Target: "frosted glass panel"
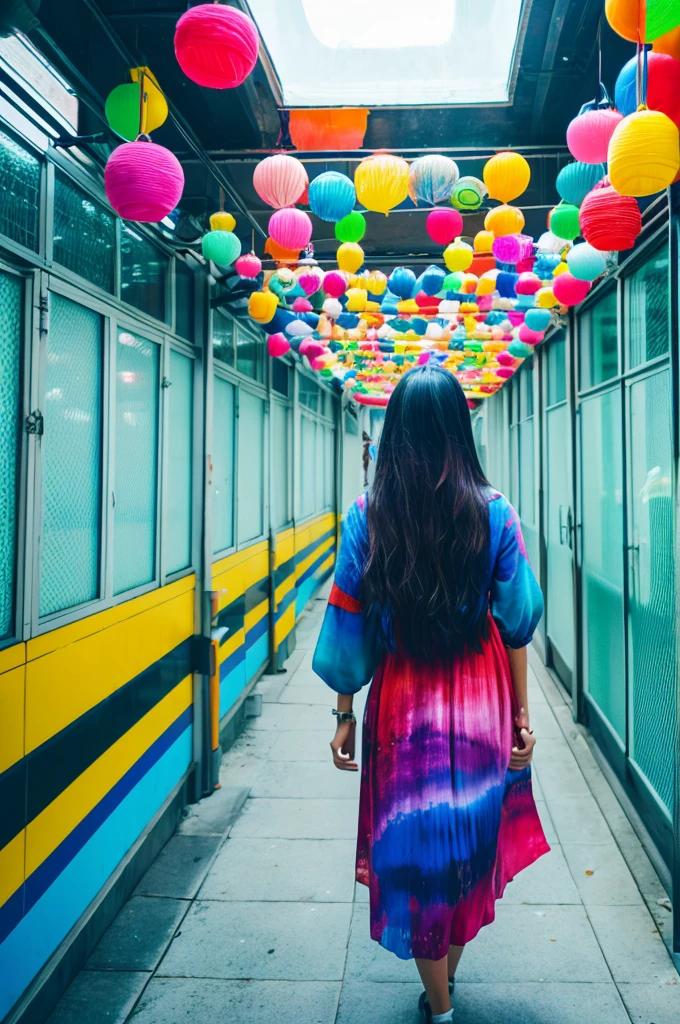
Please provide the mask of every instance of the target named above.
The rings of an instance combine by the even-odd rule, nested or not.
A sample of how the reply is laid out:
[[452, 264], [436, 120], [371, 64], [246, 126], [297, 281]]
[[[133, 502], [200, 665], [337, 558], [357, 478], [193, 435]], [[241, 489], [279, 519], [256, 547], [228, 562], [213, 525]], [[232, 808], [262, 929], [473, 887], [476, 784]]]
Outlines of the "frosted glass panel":
[[310, 515], [315, 511], [316, 487], [316, 421], [302, 415], [300, 421], [301, 441], [300, 466], [301, 488], [301, 506], [300, 513], [302, 517]]
[[155, 573], [158, 419], [159, 367], [159, 347], [143, 338], [125, 331], [119, 331], [116, 353], [116, 423], [115, 446], [114, 568], [113, 575], [114, 593], [118, 594], [153, 581]]
[[666, 243], [650, 257], [626, 283], [626, 327], [629, 359], [628, 366], [633, 367], [666, 353], [669, 348], [669, 251]]
[[324, 507], [332, 507], [334, 495], [334, 444], [335, 434], [333, 429], [326, 427], [324, 431], [325, 442], [324, 461], [323, 471], [324, 473]]
[[42, 514], [39, 611], [44, 616], [94, 599], [98, 596], [101, 504], [102, 316], [58, 295], [50, 296], [50, 328], [47, 341], [47, 368], [44, 403], [45, 432], [42, 442]]
[[582, 519], [582, 587], [583, 603], [585, 680], [587, 691], [621, 739], [625, 742], [625, 682], [623, 516], [621, 397], [618, 389], [584, 401], [581, 406]]
[[272, 471], [274, 492], [272, 496], [272, 524], [274, 528], [278, 528], [288, 523], [289, 517], [290, 475], [289, 458], [289, 445], [288, 428], [290, 413], [289, 408], [273, 400], [271, 404], [273, 445], [272, 454]]
[[667, 370], [634, 383], [630, 389], [630, 502], [632, 534], [629, 564], [630, 614], [629, 652], [630, 660], [630, 753], [668, 809], [672, 811], [673, 799], [675, 709], [675, 632], [670, 378]]
[[165, 319], [166, 307], [166, 279], [169, 267], [169, 256], [131, 226], [123, 224], [121, 232], [121, 299], [139, 309], [160, 320]]
[[237, 500], [238, 504], [238, 541], [239, 545], [262, 535], [264, 526], [264, 400], [242, 390], [239, 397], [239, 416], [238, 437], [239, 441], [238, 486]]
[[0, 640], [14, 633], [13, 618], [15, 591], [15, 575], [17, 516], [18, 458], [20, 443], [20, 384], [23, 284], [17, 277], [0, 272]]
[[24, 246], [34, 250], [38, 249], [38, 230], [40, 206], [40, 163], [38, 159], [2, 131], [0, 131], [0, 232]]
[[168, 444], [166, 498], [166, 515], [164, 535], [166, 570], [170, 574], [191, 565], [192, 455], [193, 385], [193, 360], [177, 352], [170, 350], [170, 376], [171, 386], [166, 392], [168, 404]]
[[233, 510], [234, 488], [234, 388], [232, 384], [218, 377], [214, 377], [212, 465], [213, 495], [214, 551], [218, 552], [234, 546], [234, 523]]
[[116, 233], [114, 215], [58, 171], [55, 176], [53, 243], [55, 261], [99, 287], [112, 293], [114, 281], [114, 266]]
[[580, 387], [583, 391], [618, 375], [617, 290], [613, 288], [581, 314], [578, 321], [578, 328], [580, 363]]
[[573, 562], [570, 527], [572, 520], [569, 479], [570, 470], [569, 417], [567, 404], [562, 404], [546, 412], [547, 452], [547, 472], [548, 476], [546, 534], [547, 550], [547, 631], [551, 642], [570, 671], [573, 664], [574, 623], [573, 596]]

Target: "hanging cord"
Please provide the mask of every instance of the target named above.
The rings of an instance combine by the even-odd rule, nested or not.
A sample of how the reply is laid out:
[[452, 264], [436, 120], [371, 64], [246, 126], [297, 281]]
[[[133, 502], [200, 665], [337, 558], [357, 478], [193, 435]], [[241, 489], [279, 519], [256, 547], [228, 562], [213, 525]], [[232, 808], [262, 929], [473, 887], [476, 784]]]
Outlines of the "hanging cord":
[[255, 254], [255, 233], [254, 229], [252, 229], [251, 234], [251, 253]]
[[219, 185], [219, 206], [220, 212], [224, 212], [224, 208], [225, 196], [223, 185]]
[[140, 135], [146, 134], [146, 121], [147, 109], [145, 93], [145, 74], [144, 70], [140, 69], [138, 78], [140, 97], [139, 128]]
[[638, 0], [637, 48], [636, 89], [636, 95], [637, 109], [646, 109], [647, 93], [647, 54], [644, 41], [646, 34], [646, 0]]
[[598, 57], [598, 99], [601, 85], [602, 85], [602, 43], [601, 39], [602, 23], [602, 12], [598, 21], [597, 37]]

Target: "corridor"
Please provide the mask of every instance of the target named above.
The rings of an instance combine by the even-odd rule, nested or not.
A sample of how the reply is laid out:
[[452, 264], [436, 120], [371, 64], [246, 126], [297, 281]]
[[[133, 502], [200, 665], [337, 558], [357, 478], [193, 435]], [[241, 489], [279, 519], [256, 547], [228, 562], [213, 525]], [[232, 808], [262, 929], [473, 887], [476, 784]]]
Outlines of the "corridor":
[[[366, 892], [352, 881], [359, 776], [334, 770], [329, 755], [332, 696], [311, 670], [312, 655], [325, 605], [325, 596], [317, 596], [299, 622], [296, 649], [282, 674], [264, 676], [257, 688], [263, 698], [263, 709], [223, 758], [219, 793], [189, 810], [178, 831], [136, 890], [50, 1018], [50, 1024], [120, 1024], [131, 1017], [138, 1024], [180, 1024], [187, 1021], [220, 1021], [238, 1024], [415, 1024], [420, 987], [414, 962], [401, 962], [369, 940]], [[587, 1019], [610, 1024], [676, 1024], [680, 1016], [679, 979], [659, 932], [671, 919], [660, 882], [554, 683], [535, 659], [529, 686], [532, 724], [538, 738], [534, 780], [536, 798], [553, 851], [509, 886], [493, 925], [484, 930], [463, 957], [454, 1003], [456, 1020], [461, 1024], [578, 1024]]]

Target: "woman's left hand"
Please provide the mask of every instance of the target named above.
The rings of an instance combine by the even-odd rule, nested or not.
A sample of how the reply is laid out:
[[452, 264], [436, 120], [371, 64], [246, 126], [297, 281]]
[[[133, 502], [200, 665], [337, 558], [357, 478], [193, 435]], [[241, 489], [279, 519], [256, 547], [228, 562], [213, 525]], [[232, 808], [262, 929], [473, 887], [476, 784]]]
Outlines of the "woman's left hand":
[[358, 771], [358, 765], [354, 759], [355, 753], [356, 722], [338, 722], [335, 735], [330, 744], [335, 767], [341, 770], [352, 771]]

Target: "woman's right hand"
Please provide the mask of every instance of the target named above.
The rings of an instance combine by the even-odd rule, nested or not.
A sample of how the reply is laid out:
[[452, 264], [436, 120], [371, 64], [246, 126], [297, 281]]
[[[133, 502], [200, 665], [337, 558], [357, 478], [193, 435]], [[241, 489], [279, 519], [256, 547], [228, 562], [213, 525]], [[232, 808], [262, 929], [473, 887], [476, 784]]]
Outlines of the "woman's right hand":
[[527, 767], [531, 764], [536, 740], [533, 734], [528, 728], [528, 719], [526, 725], [518, 723], [519, 733], [523, 746], [513, 746], [509, 766], [510, 770], [516, 771], [520, 771]]
[[350, 771], [358, 771], [358, 765], [355, 760], [355, 748], [356, 722], [338, 722], [335, 735], [330, 744], [335, 767], [341, 770]]

